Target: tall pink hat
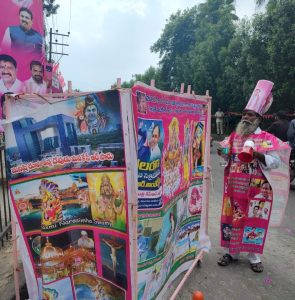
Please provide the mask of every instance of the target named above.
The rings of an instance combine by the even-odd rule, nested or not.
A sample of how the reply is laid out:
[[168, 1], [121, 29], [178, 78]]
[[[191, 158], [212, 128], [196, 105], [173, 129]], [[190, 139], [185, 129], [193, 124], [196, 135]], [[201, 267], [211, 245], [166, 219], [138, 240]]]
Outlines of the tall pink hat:
[[273, 97], [271, 91], [274, 84], [273, 82], [266, 80], [259, 80], [251, 96], [245, 109], [246, 110], [250, 110], [254, 111], [260, 115], [261, 115], [265, 114], [270, 107], [273, 101]]

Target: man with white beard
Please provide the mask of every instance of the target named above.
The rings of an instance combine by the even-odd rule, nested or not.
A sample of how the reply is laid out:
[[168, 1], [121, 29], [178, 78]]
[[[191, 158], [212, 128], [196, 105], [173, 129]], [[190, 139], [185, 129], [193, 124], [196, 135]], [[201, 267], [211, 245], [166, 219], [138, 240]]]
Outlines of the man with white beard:
[[[219, 266], [227, 266], [234, 261], [238, 260], [240, 252], [248, 252], [248, 257], [251, 269], [255, 272], [263, 272], [263, 266], [259, 254], [263, 253], [264, 244], [269, 224], [269, 219], [256, 218], [249, 214], [250, 201], [255, 199], [255, 195], [259, 194], [260, 186], [251, 183], [256, 182], [264, 183], [267, 182], [272, 187], [278, 184], [276, 175], [272, 175], [273, 169], [281, 168], [281, 159], [290, 153], [289, 146], [270, 134], [261, 130], [259, 126], [262, 120], [262, 116], [268, 109], [272, 102], [272, 96], [271, 91], [273, 83], [266, 80], [259, 80], [255, 89], [242, 115], [242, 119], [237, 126], [236, 131], [232, 133], [228, 139], [228, 150], [222, 154], [222, 148], [217, 149], [218, 154], [223, 156], [228, 162], [224, 172], [224, 183], [223, 206], [227, 205], [230, 198], [231, 214], [221, 214], [221, 246], [225, 248], [225, 253], [218, 261]], [[244, 144], [254, 143], [253, 152], [253, 156], [251, 161], [242, 161], [243, 156], [237, 156], [245, 149]], [[243, 217], [236, 223], [233, 217], [234, 207], [238, 205]], [[272, 196], [267, 201], [272, 208], [272, 202], [278, 198], [277, 189], [272, 188]], [[227, 240], [222, 234], [222, 228], [227, 227], [231, 229], [231, 236]], [[258, 163], [258, 167], [255, 174], [250, 167], [251, 163]], [[253, 233], [258, 238], [248, 239], [248, 232], [255, 229]], [[286, 178], [288, 175], [288, 170], [281, 171], [286, 173]], [[222, 209], [222, 213], [226, 210]]]

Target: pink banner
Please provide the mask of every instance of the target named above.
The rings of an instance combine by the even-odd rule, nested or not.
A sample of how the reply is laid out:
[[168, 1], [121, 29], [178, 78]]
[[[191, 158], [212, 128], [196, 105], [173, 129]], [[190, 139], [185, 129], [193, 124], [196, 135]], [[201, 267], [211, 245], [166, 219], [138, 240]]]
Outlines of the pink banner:
[[43, 94], [47, 92], [47, 84], [44, 78], [44, 68], [46, 61], [44, 47], [44, 32], [43, 9], [43, 1], [39, 0], [2, 0], [0, 3], [0, 10], [2, 14], [0, 21], [0, 95], [6, 93], [36, 93]]
[[246, 252], [263, 253], [263, 250], [269, 224], [274, 225], [280, 225], [288, 199], [289, 182], [288, 175], [288, 160], [290, 151], [289, 146], [279, 140], [267, 132], [262, 131], [258, 134], [253, 134], [246, 137], [254, 142], [254, 150], [262, 153], [275, 155], [280, 158], [280, 164], [276, 169], [268, 170], [262, 168], [260, 163], [256, 159], [249, 163], [244, 163], [239, 160], [238, 155], [242, 150], [245, 142], [245, 137], [239, 136], [234, 133], [229, 137], [230, 145], [230, 161], [225, 170], [223, 205], [221, 220], [221, 245], [229, 249], [229, 253]]

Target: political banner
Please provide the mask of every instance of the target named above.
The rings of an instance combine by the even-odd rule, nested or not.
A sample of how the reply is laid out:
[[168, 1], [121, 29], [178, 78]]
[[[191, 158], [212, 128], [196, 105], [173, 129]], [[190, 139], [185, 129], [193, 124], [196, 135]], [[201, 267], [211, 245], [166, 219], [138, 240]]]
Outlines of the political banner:
[[137, 135], [138, 203], [137, 247], [138, 251], [138, 299], [162, 299], [168, 285], [182, 272], [188, 269], [191, 263], [202, 249], [207, 249], [210, 245], [202, 218], [206, 218], [205, 213], [207, 200], [204, 196], [204, 185], [205, 144], [208, 137], [206, 133], [210, 120], [208, 116], [208, 98], [199, 96], [182, 95], [160, 91], [142, 84], [137, 84], [132, 89], [132, 96], [134, 119]]
[[126, 133], [131, 125], [127, 123], [126, 112], [127, 106], [131, 106], [130, 93], [126, 94], [114, 90], [56, 99], [48, 96], [40, 98], [36, 96], [24, 96], [20, 100], [10, 101], [7, 108], [8, 119], [5, 124], [7, 165], [12, 208], [20, 228], [20, 253], [23, 259], [30, 299], [132, 299], [131, 250], [130, 233], [133, 229], [129, 223], [131, 199], [136, 199], [136, 195], [132, 195], [131, 190], [134, 185], [126, 166], [130, 163], [130, 156], [135, 150], [135, 143], [130, 143], [130, 136], [126, 138]]
[[44, 77], [44, 71], [46, 62], [44, 42], [43, 0], [2, 0], [0, 3], [0, 10], [2, 14], [0, 21], [0, 96], [5, 93], [36, 93], [43, 94], [47, 92], [47, 84]]

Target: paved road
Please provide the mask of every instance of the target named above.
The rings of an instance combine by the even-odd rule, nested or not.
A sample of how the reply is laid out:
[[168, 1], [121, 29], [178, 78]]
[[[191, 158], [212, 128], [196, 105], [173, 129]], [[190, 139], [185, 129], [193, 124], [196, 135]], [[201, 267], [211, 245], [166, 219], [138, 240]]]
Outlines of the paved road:
[[193, 292], [198, 289], [203, 292], [206, 300], [230, 300], [268, 299], [291, 300], [295, 299], [295, 196], [295, 192], [291, 190], [284, 221], [281, 228], [272, 228], [269, 230], [262, 260], [264, 264], [264, 272], [259, 274], [254, 272], [249, 268], [249, 264], [244, 255], [238, 264], [233, 264], [227, 267], [219, 267], [216, 262], [223, 252], [219, 244], [219, 224], [222, 196], [223, 168], [219, 164], [219, 157], [215, 154], [216, 145], [213, 146], [212, 153], [212, 185], [210, 195], [209, 226], [209, 233], [212, 244], [212, 249], [210, 253], [205, 255], [203, 262], [201, 267], [194, 270], [176, 299], [189, 300]]

